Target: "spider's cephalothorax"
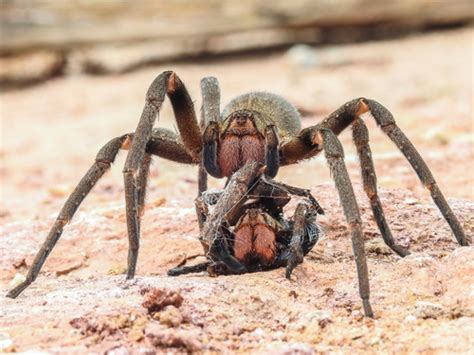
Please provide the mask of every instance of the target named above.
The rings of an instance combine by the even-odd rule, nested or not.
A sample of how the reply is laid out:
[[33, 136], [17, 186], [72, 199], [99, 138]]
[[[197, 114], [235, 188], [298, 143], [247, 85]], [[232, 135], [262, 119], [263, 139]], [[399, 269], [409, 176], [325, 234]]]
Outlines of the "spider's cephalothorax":
[[[383, 239], [394, 252], [401, 256], [409, 254], [407, 250], [397, 245], [387, 224], [377, 190], [377, 183], [369, 143], [367, 127], [360, 116], [368, 111], [384, 133], [393, 141], [410, 163], [424, 186], [429, 190], [434, 201], [449, 224], [459, 244], [464, 246], [470, 244], [461, 225], [448, 204], [426, 164], [414, 146], [397, 125], [393, 116], [384, 106], [372, 99], [358, 98], [347, 102], [316, 125], [301, 129], [299, 116], [295, 108], [280, 96], [266, 93], [252, 93], [240, 96], [233, 100], [220, 113], [220, 94], [217, 78], [208, 77], [201, 80], [202, 100], [202, 112], [201, 123], [197, 120], [192, 99], [179, 77], [173, 71], [165, 71], [152, 82], [147, 92], [145, 105], [135, 132], [122, 135], [111, 140], [99, 150], [94, 163], [67, 200], [30, 268], [25, 281], [10, 291], [6, 296], [15, 298], [35, 280], [47, 257], [61, 236], [64, 227], [72, 218], [81, 203], [96, 183], [110, 167], [120, 149], [129, 150], [123, 171], [129, 246], [127, 279], [134, 278], [139, 248], [139, 234], [147, 181], [152, 156], [154, 155], [180, 163], [199, 165], [199, 194], [207, 189], [207, 173], [216, 177], [227, 177], [250, 161], [256, 160], [265, 164], [267, 176], [276, 176], [279, 167], [296, 163], [315, 156], [324, 150], [333, 177], [350, 231], [359, 280], [359, 290], [366, 316], [371, 316], [372, 312], [369, 300], [369, 285], [360, 212], [345, 165], [343, 147], [336, 136], [350, 125], [362, 170], [362, 181]], [[179, 134], [153, 126], [166, 96], [171, 100]], [[211, 236], [201, 235], [201, 240], [212, 240]], [[211, 232], [208, 227], [201, 230]]]
[[219, 121], [210, 122], [207, 126], [204, 133], [203, 162], [208, 173], [217, 178], [228, 177], [249, 161], [256, 161], [264, 163], [267, 167], [266, 175], [273, 177], [277, 175], [280, 163], [279, 149], [281, 136], [284, 139], [298, 133], [301, 129], [300, 116], [297, 110], [293, 106], [280, 96], [265, 92], [252, 92], [238, 97], [233, 100], [224, 108]]

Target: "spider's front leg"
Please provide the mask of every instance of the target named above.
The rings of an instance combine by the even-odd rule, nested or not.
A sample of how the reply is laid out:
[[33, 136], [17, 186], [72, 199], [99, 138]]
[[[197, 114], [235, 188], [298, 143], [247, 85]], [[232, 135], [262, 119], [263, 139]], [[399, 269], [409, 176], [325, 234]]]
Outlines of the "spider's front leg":
[[331, 171], [331, 175], [334, 179], [346, 220], [351, 234], [353, 251], [354, 252], [359, 283], [359, 293], [362, 300], [365, 315], [369, 317], [373, 316], [369, 298], [370, 292], [367, 263], [364, 246], [364, 238], [362, 230], [362, 224], [359, 209], [350, 179], [344, 161], [344, 154], [342, 146], [337, 137], [332, 130], [321, 126], [316, 126], [305, 129], [301, 132], [300, 136], [291, 141], [286, 145], [282, 147], [283, 159], [287, 164], [289, 159], [293, 159], [300, 160], [296, 157], [309, 157], [318, 153], [324, 150], [325, 156]]
[[299, 203], [296, 208], [293, 219], [293, 225], [291, 239], [287, 251], [280, 256], [280, 258], [286, 266], [286, 278], [290, 280], [292, 272], [297, 265], [303, 262], [304, 257], [314, 246], [318, 240], [321, 232], [319, 227], [316, 223], [316, 216], [321, 213], [319, 205], [308, 199]]
[[[63, 230], [66, 225], [73, 217], [80, 205], [98, 181], [110, 168], [120, 150], [125, 150], [129, 149], [130, 144], [133, 139], [133, 134], [129, 133], [111, 140], [100, 149], [96, 156], [94, 163], [84, 176], [66, 201], [41, 248], [38, 252], [33, 262], [30, 267], [25, 281], [20, 284], [9, 292], [6, 297], [15, 298], [35, 280], [47, 258], [62, 235]], [[144, 158], [140, 166], [137, 181], [137, 211], [140, 216], [143, 212], [146, 182], [151, 161], [151, 155], [155, 155], [178, 162], [185, 164], [191, 164], [196, 163], [181, 142], [179, 138], [173, 132], [163, 129], [157, 129], [153, 131], [151, 139], [148, 141]]]
[[338, 191], [343, 210], [351, 233], [353, 252], [354, 252], [359, 283], [359, 291], [362, 301], [365, 315], [369, 317], [373, 317], [373, 313], [371, 307], [369, 298], [370, 292], [367, 262], [365, 254], [364, 241], [364, 237], [362, 227], [362, 223], [358, 206], [350, 179], [344, 161], [344, 155], [342, 145], [334, 133], [328, 129], [319, 129], [315, 136], [315, 143], [322, 146]]
[[146, 179], [139, 170], [145, 158], [147, 145], [151, 138], [154, 123], [165, 97], [168, 96], [171, 102], [183, 144], [189, 154], [195, 162], [199, 162], [199, 158], [202, 147], [200, 126], [197, 121], [192, 101], [189, 94], [184, 85], [174, 72], [169, 71], [161, 74], [151, 84], [146, 95], [146, 102], [133, 139], [123, 170], [125, 189], [127, 224], [129, 240], [129, 247], [127, 279], [134, 278], [139, 248], [140, 226], [140, 202]]

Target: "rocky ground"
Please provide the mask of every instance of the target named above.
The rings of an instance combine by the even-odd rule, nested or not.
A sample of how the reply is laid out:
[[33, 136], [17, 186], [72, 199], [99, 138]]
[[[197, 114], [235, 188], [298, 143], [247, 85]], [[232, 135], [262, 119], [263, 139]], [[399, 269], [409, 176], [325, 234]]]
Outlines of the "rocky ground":
[[[192, 201], [196, 193], [196, 169], [156, 159], [152, 169], [136, 280], [124, 281], [127, 247], [120, 156], [113, 169], [94, 190], [69, 225], [37, 281], [16, 300], [0, 298], [0, 351], [96, 352], [135, 353], [199, 351], [251, 351], [263, 353], [379, 352], [469, 353], [474, 347], [471, 334], [474, 326], [474, 248], [458, 247], [449, 229], [406, 161], [367, 117], [386, 216], [399, 243], [410, 248], [413, 254], [401, 260], [384, 247], [360, 183], [357, 160], [349, 132], [341, 134], [347, 162], [363, 214], [375, 320], [362, 317], [349, 234], [323, 157], [282, 169], [279, 180], [311, 189], [327, 213], [319, 220], [326, 234], [294, 274], [292, 282], [285, 279], [283, 270], [214, 278], [201, 274], [171, 278], [165, 272], [187, 256], [201, 251]], [[374, 98], [386, 105], [426, 159], [442, 189], [471, 239], [474, 234], [472, 103], [472, 28], [391, 41], [323, 48], [303, 55], [318, 57], [308, 63], [285, 53], [204, 63], [173, 65], [199, 104], [199, 79], [209, 74], [219, 77], [224, 102], [247, 90], [268, 90], [282, 94], [304, 111], [304, 126], [312, 125], [347, 100], [363, 95]], [[1, 94], [1, 111], [4, 127], [1, 149], [2, 177], [0, 264], [1, 291], [5, 293], [15, 276], [25, 273], [67, 195], [90, 165], [98, 148], [112, 137], [134, 129], [142, 107], [144, 94], [153, 77], [169, 67], [155, 67], [120, 76], [97, 77], [81, 76], [61, 78], [33, 88]], [[160, 126], [175, 127], [169, 106], [160, 117]], [[217, 188], [222, 182], [212, 180], [210, 185]]]

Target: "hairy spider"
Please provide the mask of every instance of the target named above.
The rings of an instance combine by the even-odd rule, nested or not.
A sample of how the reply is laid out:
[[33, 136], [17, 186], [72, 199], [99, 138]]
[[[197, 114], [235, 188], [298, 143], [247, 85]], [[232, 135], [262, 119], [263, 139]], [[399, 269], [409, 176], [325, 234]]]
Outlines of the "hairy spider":
[[[390, 248], [403, 257], [409, 252], [396, 244], [386, 222], [377, 192], [375, 172], [368, 142], [368, 131], [360, 116], [369, 111], [377, 123], [407, 158], [422, 182], [429, 190], [434, 201], [449, 224], [459, 244], [468, 246], [468, 241], [461, 226], [438, 187], [428, 167], [412, 144], [396, 124], [392, 114], [382, 105], [372, 99], [360, 98], [347, 102], [317, 125], [301, 129], [301, 121], [297, 110], [283, 98], [273, 94], [257, 92], [242, 95], [232, 100], [220, 114], [220, 94], [217, 79], [212, 77], [204, 78], [201, 82], [202, 99], [202, 115], [201, 124], [197, 120], [192, 100], [183, 83], [173, 71], [166, 71], [159, 75], [149, 87], [142, 115], [135, 131], [113, 139], [100, 149], [92, 166], [66, 201], [46, 240], [36, 256], [24, 281], [8, 293], [8, 297], [16, 297], [35, 280], [48, 255], [59, 239], [64, 227], [71, 219], [85, 197], [96, 183], [110, 167], [120, 149], [129, 150], [123, 171], [124, 177], [127, 224], [129, 241], [128, 265], [127, 278], [134, 278], [139, 247], [139, 232], [145, 197], [145, 190], [152, 154], [181, 163], [200, 165], [199, 192], [206, 190], [207, 173], [215, 177], [229, 177], [248, 161], [263, 162], [267, 168], [266, 175], [275, 177], [280, 166], [294, 164], [314, 156], [324, 150], [339, 196], [352, 238], [359, 279], [359, 291], [366, 315], [372, 315], [369, 299], [369, 282], [360, 214], [349, 176], [345, 167], [343, 149], [336, 135], [349, 126], [353, 126], [353, 137], [361, 163], [364, 188], [370, 200], [374, 216], [384, 240]], [[166, 95], [169, 97], [175, 114], [179, 136], [169, 130], [152, 128]]]
[[[208, 261], [192, 266], [183, 266], [186, 260], [177, 267], [169, 270], [168, 275], [173, 276], [206, 270], [212, 275], [227, 274], [237, 274], [271, 269], [286, 266], [286, 277], [289, 278], [295, 266], [303, 261], [303, 257], [313, 248], [320, 236], [320, 229], [316, 222], [316, 215], [325, 213], [309, 190], [302, 189], [277, 182], [263, 175], [264, 171], [257, 162], [251, 161], [235, 172], [222, 192], [205, 192], [195, 200], [201, 233], [200, 238]], [[290, 195], [303, 197], [297, 206], [292, 220], [287, 220], [283, 214], [283, 208], [291, 199]], [[209, 207], [215, 205], [210, 214]]]

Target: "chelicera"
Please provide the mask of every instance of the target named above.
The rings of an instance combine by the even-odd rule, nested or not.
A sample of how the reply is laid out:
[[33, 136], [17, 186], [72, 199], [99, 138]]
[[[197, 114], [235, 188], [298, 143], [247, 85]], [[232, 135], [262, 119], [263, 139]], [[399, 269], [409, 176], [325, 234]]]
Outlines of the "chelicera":
[[[207, 189], [207, 174], [217, 177], [229, 177], [248, 162], [256, 161], [266, 166], [266, 174], [271, 177], [276, 175], [280, 166], [295, 164], [324, 152], [337, 188], [352, 239], [359, 280], [359, 290], [366, 316], [372, 316], [369, 298], [369, 283], [360, 213], [347, 170], [345, 166], [343, 148], [336, 136], [346, 128], [352, 126], [353, 138], [360, 159], [364, 188], [370, 201], [374, 216], [384, 240], [391, 249], [400, 256], [406, 256], [409, 252], [395, 243], [385, 218], [377, 192], [376, 178], [369, 145], [367, 128], [360, 116], [369, 112], [382, 130], [395, 144], [409, 161], [422, 183], [429, 190], [434, 201], [449, 224], [459, 244], [468, 246], [468, 239], [422, 158], [413, 145], [396, 124], [392, 114], [381, 104], [372, 99], [358, 98], [347, 102], [316, 125], [302, 129], [300, 117], [296, 109], [282, 97], [272, 94], [260, 92], [245, 94], [234, 99], [220, 113], [220, 93], [217, 79], [210, 77], [201, 80], [202, 102], [202, 121], [197, 120], [192, 100], [183, 83], [173, 71], [162, 72], [148, 88], [144, 109], [135, 132], [122, 135], [109, 141], [98, 153], [95, 161], [66, 202], [40, 250], [37, 254], [29, 270], [25, 281], [10, 291], [6, 296], [15, 298], [35, 280], [48, 255], [59, 239], [65, 225], [70, 221], [80, 204], [96, 183], [110, 167], [120, 149], [129, 151], [123, 168], [129, 248], [127, 278], [132, 279], [135, 274], [139, 247], [140, 221], [143, 211], [146, 184], [152, 156], [156, 155], [179, 163], [199, 165], [199, 193]], [[170, 99], [176, 119], [179, 135], [166, 129], [152, 128], [166, 96]]]

